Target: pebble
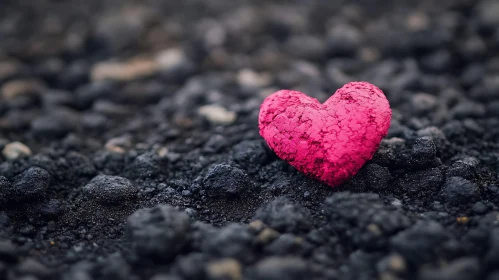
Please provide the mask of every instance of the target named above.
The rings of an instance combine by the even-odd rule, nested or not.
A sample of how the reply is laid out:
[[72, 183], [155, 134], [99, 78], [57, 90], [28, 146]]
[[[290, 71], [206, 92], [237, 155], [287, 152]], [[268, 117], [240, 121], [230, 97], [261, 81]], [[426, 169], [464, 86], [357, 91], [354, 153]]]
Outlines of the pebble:
[[135, 59], [125, 62], [102, 62], [95, 64], [91, 70], [91, 77], [92, 81], [112, 80], [123, 81], [129, 81], [152, 75], [157, 72], [158, 68], [158, 64], [153, 60], [141, 58], [142, 59]]
[[498, 100], [497, 93], [499, 89], [499, 77], [495, 76], [486, 76], [482, 78], [482, 82], [474, 85], [471, 89], [470, 93], [470, 97], [477, 99], [481, 101], [491, 101]]
[[93, 82], [80, 87], [76, 89], [76, 98], [80, 107], [89, 107], [93, 104], [95, 100], [103, 98], [109, 97], [115, 89], [115, 84], [110, 81], [96, 81], [98, 82]]
[[17, 261], [18, 250], [14, 244], [10, 241], [6, 240], [2, 240], [1, 242], [0, 240], [0, 259], [2, 262], [11, 263], [16, 263]]
[[128, 217], [127, 222], [127, 229], [129, 233], [134, 251], [140, 255], [149, 257], [155, 259], [170, 259], [174, 257], [184, 248], [190, 243], [190, 219], [187, 214], [167, 205], [158, 205], [152, 208], [146, 208], [140, 209]]
[[450, 113], [452, 117], [457, 119], [474, 118], [480, 118], [484, 116], [486, 112], [485, 106], [479, 103], [477, 103], [470, 101], [465, 101], [467, 102], [462, 102], [458, 104], [450, 110]]
[[411, 159], [413, 167], [420, 168], [426, 167], [431, 165], [435, 160], [437, 151], [436, 146], [433, 141], [431, 137], [427, 136], [422, 137], [418, 138], [414, 141], [411, 152]]
[[71, 132], [76, 130], [79, 124], [80, 120], [80, 115], [75, 111], [67, 109], [58, 108], [44, 115], [38, 117], [34, 119], [31, 123], [31, 127], [33, 132], [37, 135], [48, 137], [62, 137]]
[[309, 210], [298, 204], [293, 203], [292, 201], [285, 197], [278, 197], [273, 201], [264, 205], [257, 210], [253, 219], [259, 220], [276, 230], [283, 233], [289, 232], [290, 233], [297, 233], [309, 230], [312, 225], [311, 218], [311, 214]]
[[132, 137], [129, 135], [122, 135], [124, 136], [116, 137], [112, 138], [107, 141], [105, 145], [106, 150], [110, 151], [111, 152], [123, 154], [124, 153], [129, 149], [131, 148], [132, 144]]
[[105, 116], [101, 114], [93, 113], [87, 113], [82, 116], [81, 123], [84, 127], [89, 129], [98, 130], [96, 131], [102, 130], [106, 127], [109, 122], [109, 119]]
[[237, 81], [241, 87], [246, 88], [257, 89], [266, 87], [270, 85], [272, 81], [272, 77], [267, 73], [258, 73], [250, 69], [245, 68], [245, 69], [240, 70], [237, 75]]
[[421, 67], [433, 73], [443, 73], [447, 71], [447, 69], [452, 68], [453, 56], [449, 51], [444, 49], [440, 49], [433, 52], [422, 57], [421, 62]]
[[165, 78], [175, 81], [182, 81], [186, 79], [195, 70], [195, 66], [193, 62], [182, 49], [178, 48], [171, 48], [162, 51], [156, 55], [155, 60], [157, 64], [158, 70]]
[[367, 193], [360, 193], [338, 192], [327, 198], [322, 207], [325, 218], [329, 222], [327, 227], [329, 231], [344, 234], [348, 241], [366, 250], [372, 250], [376, 248], [384, 248], [387, 244], [386, 235], [394, 234], [399, 231], [406, 228], [411, 224], [411, 220], [403, 213], [385, 205], [377, 194]]
[[104, 205], [113, 204], [126, 204], [130, 200], [136, 197], [137, 193], [137, 188], [128, 179], [121, 177], [117, 176], [105, 175], [98, 175], [91, 180], [88, 184], [83, 187], [83, 191], [90, 199], [94, 200], [99, 203]]
[[1, 96], [7, 100], [11, 100], [22, 96], [26, 96], [30, 97], [39, 95], [44, 87], [43, 83], [37, 80], [14, 80], [3, 84], [0, 90]]
[[285, 49], [291, 54], [296, 57], [302, 59], [310, 60], [314, 60], [322, 58], [325, 54], [327, 49], [326, 44], [322, 38], [317, 36], [309, 35], [297, 35], [290, 37], [286, 43]]
[[229, 259], [224, 259], [208, 263], [206, 268], [209, 279], [221, 279], [236, 280], [240, 280], [243, 278], [242, 273], [242, 266], [237, 260], [228, 258]]
[[292, 280], [297, 280], [306, 279], [310, 277], [310, 269], [307, 263], [303, 259], [296, 257], [286, 256], [288, 257], [268, 257], [256, 263], [253, 269], [251, 279], [260, 280], [279, 280], [283, 279]]
[[[234, 146], [231, 155], [233, 160], [242, 167], [249, 172], [252, 173], [250, 167], [252, 166], [263, 165], [267, 163], [270, 159], [270, 152], [269, 148], [265, 148], [266, 144], [259, 140], [255, 140], [251, 141], [250, 140], [246, 140], [239, 143]], [[256, 169], [252, 171], [257, 171]]]
[[76, 107], [75, 100], [71, 92], [60, 90], [47, 90], [49, 91], [44, 91], [42, 95], [41, 94], [43, 105], [46, 108], [54, 108], [54, 109], [58, 107]]
[[417, 137], [422, 137], [427, 136], [431, 137], [432, 140], [436, 147], [437, 151], [438, 152], [442, 151], [449, 145], [449, 141], [447, 139], [445, 135], [439, 128], [432, 126], [418, 130], [416, 133]]
[[457, 120], [453, 120], [446, 123], [446, 124], [442, 126], [442, 131], [445, 135], [447, 139], [451, 140], [455, 138], [459, 138], [460, 137], [466, 133], [466, 130], [462, 122]]
[[424, 93], [420, 93], [413, 95], [411, 98], [411, 108], [417, 116], [422, 116], [429, 113], [437, 108], [438, 104], [438, 99], [434, 96], [430, 94]]
[[438, 196], [443, 199], [447, 203], [451, 205], [458, 206], [464, 204], [471, 203], [477, 200], [480, 196], [480, 192], [478, 187], [472, 182], [461, 177], [451, 177], [446, 179]]
[[220, 197], [229, 197], [241, 195], [246, 192], [253, 187], [253, 185], [248, 176], [244, 171], [238, 168], [225, 164], [217, 164], [208, 170], [208, 171], [202, 182], [203, 188], [209, 196]]
[[483, 65], [476, 63], [472, 63], [466, 67], [460, 77], [461, 81], [462, 84], [469, 87], [473, 86], [480, 83], [481, 80], [485, 74], [485, 70], [483, 66]]
[[89, 71], [90, 67], [86, 60], [76, 60], [66, 65], [65, 70], [60, 73], [58, 84], [60, 84], [61, 88], [68, 89], [74, 89], [78, 87], [89, 80]]
[[439, 249], [442, 244], [450, 239], [449, 235], [443, 226], [435, 221], [430, 220], [428, 221], [418, 221], [411, 227], [397, 234], [390, 239], [391, 249], [405, 258], [409, 263], [413, 264], [428, 263], [437, 258]]
[[385, 190], [390, 186], [389, 182], [392, 178], [391, 174], [388, 168], [379, 165], [374, 163], [366, 164], [362, 170], [361, 170], [359, 175], [361, 176], [360, 180], [366, 183], [365, 187], [371, 190], [378, 191]]
[[147, 152], [136, 157], [131, 164], [127, 167], [126, 171], [127, 171], [129, 177], [134, 178], [146, 178], [151, 177], [157, 174], [161, 171], [159, 164], [159, 156], [152, 152]]
[[347, 24], [336, 24], [328, 31], [327, 38], [327, 50], [329, 55], [353, 55], [358, 49], [361, 45], [362, 41], [362, 35], [359, 30], [355, 27], [351, 25]]
[[478, 164], [478, 160], [472, 157], [468, 157], [463, 159], [459, 160], [456, 161], [449, 166], [446, 171], [446, 176], [449, 177], [462, 177], [468, 180], [473, 180], [475, 177], [476, 167]]
[[206, 277], [206, 265], [198, 265], [208, 262], [208, 259], [206, 255], [198, 252], [194, 252], [184, 256], [179, 256], [178, 258], [172, 266], [171, 271], [175, 274], [173, 275], [178, 275], [180, 279], [202, 279]]
[[443, 182], [444, 178], [443, 174], [441, 170], [437, 168], [430, 168], [432, 169], [421, 170], [404, 174], [402, 177], [397, 180], [398, 183], [402, 191], [418, 196], [424, 196], [427, 194], [437, 191]]
[[202, 252], [218, 258], [233, 258], [238, 260], [247, 261], [252, 258], [251, 245], [252, 237], [247, 227], [247, 226], [231, 223], [223, 227], [215, 230], [204, 236], [201, 246]]
[[499, 117], [499, 101], [492, 101], [486, 105], [487, 116], [492, 117]]
[[264, 249], [268, 254], [273, 255], [282, 256], [298, 254], [302, 248], [303, 244], [303, 239], [292, 234], [286, 233], [281, 235], [276, 239], [268, 245]]
[[477, 6], [477, 10], [476, 10], [479, 22], [485, 28], [493, 28], [498, 26], [499, 24], [499, 20], [497, 16], [499, 12], [499, 3], [493, 0], [487, 0], [483, 1], [480, 1], [479, 5]]
[[479, 279], [481, 274], [481, 269], [480, 264], [478, 259], [474, 257], [465, 257], [454, 260], [448, 264], [436, 268], [430, 267], [423, 267], [419, 275], [419, 279], [424, 280], [470, 280]]
[[28, 258], [18, 265], [16, 269], [19, 274], [22, 275], [27, 275], [36, 276], [41, 278], [45, 278], [49, 276], [51, 272], [50, 271], [47, 267], [36, 260], [32, 258]]
[[11, 160], [15, 160], [21, 157], [27, 157], [32, 155], [32, 153], [30, 149], [24, 144], [20, 142], [16, 141], [17, 142], [12, 142], [6, 145], [2, 151], [2, 154], [6, 159]]
[[182, 49], [178, 48], [170, 48], [172, 49], [167, 49], [162, 51], [156, 55], [155, 60], [161, 70], [171, 71], [177, 69], [183, 65], [188, 59], [185, 53]]
[[25, 72], [25, 66], [20, 62], [16, 60], [4, 60], [0, 62], [0, 83], [2, 83], [11, 79], [15, 78], [24, 72]]
[[[279, 237], [279, 233], [276, 231], [270, 228], [265, 228], [258, 234], [257, 238], [257, 242], [260, 244], [266, 245], [267, 244]], [[258, 219], [251, 223], [258, 222], [262, 223], [262, 227], [265, 225], [260, 221]]]
[[475, 213], [480, 215], [482, 214], [486, 214], [489, 208], [489, 206], [484, 203], [480, 201], [478, 202], [477, 202], [473, 205], [472, 210]]
[[206, 106], [202, 106], [198, 109], [198, 113], [202, 116], [206, 118], [209, 122], [215, 125], [228, 125], [233, 123], [236, 119], [236, 113], [228, 110], [218, 105], [204, 105]]
[[388, 272], [389, 273], [393, 273], [397, 274], [400, 273], [404, 273], [407, 269], [407, 264], [404, 258], [398, 254], [393, 253], [383, 258], [378, 262], [376, 266], [379, 273], [383, 274]]
[[12, 201], [23, 201], [40, 200], [46, 196], [48, 187], [49, 187], [51, 181], [51, 177], [49, 173], [44, 169], [37, 167], [31, 167], [15, 177], [13, 181], [12, 187], [10, 190], [10, 194], [9, 196]]
[[227, 139], [223, 136], [218, 134], [215, 134], [211, 136], [210, 137], [203, 147], [203, 151], [207, 153], [213, 154], [221, 152], [223, 149], [227, 147], [229, 143], [228, 143]]

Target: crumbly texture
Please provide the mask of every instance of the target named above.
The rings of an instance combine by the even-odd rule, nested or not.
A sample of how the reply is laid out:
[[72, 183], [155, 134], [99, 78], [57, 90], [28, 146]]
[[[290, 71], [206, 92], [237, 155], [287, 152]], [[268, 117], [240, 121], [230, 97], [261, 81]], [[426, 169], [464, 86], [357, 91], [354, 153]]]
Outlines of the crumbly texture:
[[[194, 0], [172, 1], [148, 0], [0, 0], [0, 279], [15, 280], [211, 280], [215, 279], [424, 280], [499, 280], [499, 55], [499, 6], [496, 0], [362, 0], [342, 1]], [[352, 81], [366, 81], [382, 89], [392, 108], [391, 126], [374, 154], [353, 177], [335, 188], [303, 174], [276, 155], [259, 133], [258, 121], [261, 104], [269, 95], [281, 89], [300, 91], [324, 104], [338, 88]]]
[[333, 187], [340, 185], [357, 173], [367, 160], [370, 160], [379, 146], [380, 142], [386, 135], [388, 131], [392, 114], [388, 101], [382, 91], [372, 84], [365, 82], [350, 82], [339, 89], [323, 104], [298, 91], [282, 90], [274, 93], [265, 99], [260, 109], [259, 118], [259, 125], [260, 133], [278, 157], [288, 162], [299, 171], [313, 178], [320, 180]]

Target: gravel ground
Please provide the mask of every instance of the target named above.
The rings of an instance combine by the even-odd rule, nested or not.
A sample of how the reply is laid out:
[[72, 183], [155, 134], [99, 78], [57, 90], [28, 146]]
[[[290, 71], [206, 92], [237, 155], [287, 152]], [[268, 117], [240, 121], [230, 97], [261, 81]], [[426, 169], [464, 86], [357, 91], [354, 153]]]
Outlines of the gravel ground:
[[[494, 0], [350, 1], [299, 0], [295, 1], [156, 0], [110, 1], [2, 0], [0, 16], [0, 279], [60, 280], [125, 279], [170, 280], [193, 279], [348, 279], [499, 280], [499, 26], [499, 2]], [[274, 155], [257, 132], [259, 106], [267, 95], [281, 88], [300, 90], [324, 102], [337, 88], [354, 79], [372, 82], [385, 92], [394, 110], [390, 130], [376, 154], [350, 181], [335, 189], [305, 177]]]

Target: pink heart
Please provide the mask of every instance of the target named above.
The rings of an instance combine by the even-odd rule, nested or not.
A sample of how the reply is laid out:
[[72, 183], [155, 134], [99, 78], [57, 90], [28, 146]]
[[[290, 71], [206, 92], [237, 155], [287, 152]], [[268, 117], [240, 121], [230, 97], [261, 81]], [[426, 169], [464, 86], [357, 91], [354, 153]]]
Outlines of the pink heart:
[[287, 90], [280, 90], [267, 97], [262, 104], [259, 116], [259, 124], [260, 134], [279, 157], [289, 163], [301, 172], [313, 178], [320, 180], [333, 187], [338, 186], [357, 173], [366, 161], [370, 160], [379, 146], [380, 142], [386, 135], [390, 126], [391, 112], [388, 100], [380, 89], [368, 82], [351, 82], [341, 88], [323, 104], [316, 99], [297, 91]]

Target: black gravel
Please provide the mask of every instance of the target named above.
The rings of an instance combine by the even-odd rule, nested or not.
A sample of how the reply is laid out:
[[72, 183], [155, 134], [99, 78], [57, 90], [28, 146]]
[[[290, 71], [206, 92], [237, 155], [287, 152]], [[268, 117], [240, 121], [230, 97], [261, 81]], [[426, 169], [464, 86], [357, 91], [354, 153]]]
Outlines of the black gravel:
[[[323, 1], [319, 0], [279, 1], [212, 0], [158, 1], [3, 0], [0, 9], [0, 279], [47, 280], [142, 279], [151, 280], [218, 279], [355, 279], [499, 280], [499, 3], [495, 0]], [[334, 189], [306, 177], [276, 157], [257, 133], [259, 106], [267, 95], [281, 88], [300, 90], [322, 102], [347, 81], [369, 81], [385, 91], [393, 110], [391, 128], [374, 157], [350, 181]]]

